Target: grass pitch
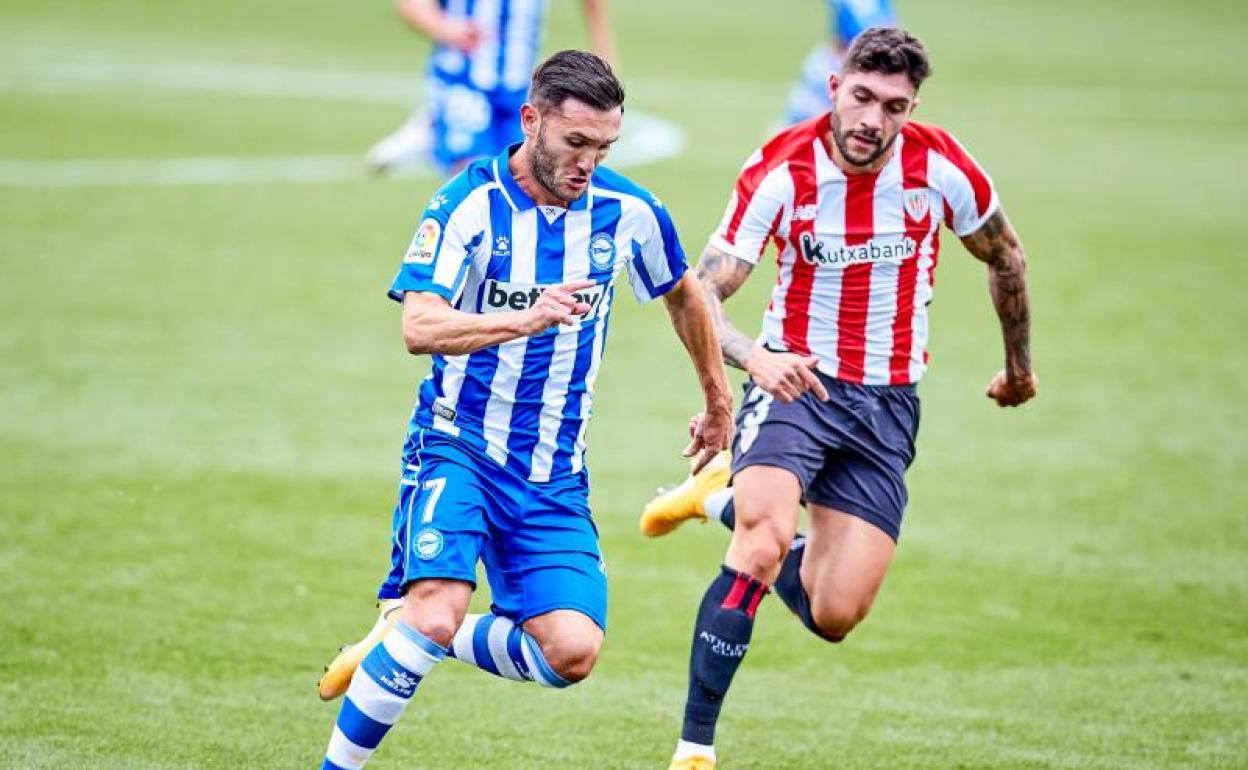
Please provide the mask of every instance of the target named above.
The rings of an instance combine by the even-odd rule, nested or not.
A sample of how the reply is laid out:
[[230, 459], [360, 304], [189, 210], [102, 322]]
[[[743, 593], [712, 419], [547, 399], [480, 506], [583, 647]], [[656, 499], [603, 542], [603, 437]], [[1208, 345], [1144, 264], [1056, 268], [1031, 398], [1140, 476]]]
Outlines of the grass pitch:
[[[395, 309], [382, 296], [434, 180], [377, 181], [331, 171], [399, 123], [424, 50], [382, 4], [347, 2], [72, 2], [0, 6], [0, 766], [19, 768], [284, 768], [317, 766], [337, 708], [318, 703], [312, 687], [327, 656], [371, 622], [370, 597], [383, 571], [401, 432], [424, 364], [402, 351]], [[1237, 2], [980, 2], [901, 3], [902, 18], [929, 44], [936, 70], [918, 115], [953, 130], [990, 170], [1031, 257], [1040, 399], [1020, 411], [998, 411], [981, 394], [1002, 355], [981, 269], [948, 237], [933, 312], [933, 369], [922, 387], [925, 415], [902, 546], [871, 618], [841, 647], [818, 643], [770, 599], [720, 725], [722, 768], [1236, 768], [1248, 766], [1248, 577], [1245, 263], [1248, 86], [1243, 50], [1248, 18]], [[691, 614], [726, 545], [725, 532], [696, 526], [654, 543], [636, 534], [635, 513], [654, 487], [683, 473], [677, 454], [697, 390], [661, 308], [620, 303], [590, 438], [595, 507], [611, 572], [611, 634], [594, 677], [562, 694], [500, 681], [450, 662], [431, 677], [370, 768], [662, 768], [678, 732]], [[630, 107], [679, 124], [690, 139], [680, 158], [627, 172], [663, 196], [694, 255], [717, 220], [737, 168], [781, 109], [789, 81], [825, 23], [820, 2], [628, 1], [613, 7]], [[216, 184], [150, 184], [151, 166], [172, 158], [224, 158], [230, 168], [300, 157], [311, 182], [250, 183], [218, 169]], [[585, 43], [575, 2], [554, 0], [547, 49]], [[730, 308], [744, 329], [754, 329], [771, 277], [764, 267]]]

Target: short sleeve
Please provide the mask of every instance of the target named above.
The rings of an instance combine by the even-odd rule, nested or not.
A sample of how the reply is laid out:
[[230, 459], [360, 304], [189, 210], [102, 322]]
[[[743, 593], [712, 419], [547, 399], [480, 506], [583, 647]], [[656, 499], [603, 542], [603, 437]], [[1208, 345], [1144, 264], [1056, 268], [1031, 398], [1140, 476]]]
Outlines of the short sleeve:
[[737, 180], [721, 222], [710, 239], [709, 245], [725, 253], [752, 264], [758, 262], [769, 239], [777, 233], [786, 204], [791, 202], [791, 189], [784, 190], [788, 177], [781, 171], [767, 169], [760, 152], [756, 152], [747, 162]]
[[630, 282], [637, 300], [643, 302], [659, 297], [671, 290], [688, 269], [685, 253], [670, 215], [665, 206], [655, 196], [650, 196], [639, 213], [650, 220], [650, 227], [640, 229], [644, 236], [632, 242], [632, 255], [628, 262]]
[[481, 218], [474, 210], [474, 198], [470, 197], [448, 212], [444, 196], [439, 193], [425, 210], [388, 293], [391, 298], [401, 302], [405, 292], [428, 292], [436, 294], [454, 304], [463, 288], [474, 251], [481, 241], [483, 228], [476, 225]]
[[998, 200], [994, 185], [986, 172], [956, 140], [946, 135], [944, 144], [938, 151], [942, 167], [941, 193], [945, 203], [946, 225], [959, 237], [967, 236], [979, 229], [998, 207]]

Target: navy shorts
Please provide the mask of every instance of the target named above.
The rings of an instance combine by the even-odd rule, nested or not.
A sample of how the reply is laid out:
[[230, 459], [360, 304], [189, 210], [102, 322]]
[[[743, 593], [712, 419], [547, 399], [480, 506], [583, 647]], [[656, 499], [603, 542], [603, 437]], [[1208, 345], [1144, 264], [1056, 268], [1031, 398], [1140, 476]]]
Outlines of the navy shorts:
[[492, 611], [517, 623], [557, 609], [572, 609], [586, 615], [605, 631], [607, 619], [607, 582], [596, 529], [589, 510], [587, 476], [584, 472], [542, 483], [532, 483], [470, 445], [433, 430], [424, 430], [405, 464], [392, 526], [391, 568], [378, 593], [380, 599], [397, 598], [409, 582], [430, 578], [453, 579], [476, 585], [478, 561], [482, 564], [491, 589]]
[[845, 512], [864, 519], [897, 540], [908, 495], [903, 475], [914, 458], [920, 410], [915, 386], [878, 386], [849, 383], [817, 373], [831, 397], [825, 402], [809, 391], [790, 404], [781, 403], [751, 381], [745, 385], [745, 397], [737, 416], [732, 468], [734, 474], [749, 466], [772, 466], [791, 471], [799, 480], [806, 501]]

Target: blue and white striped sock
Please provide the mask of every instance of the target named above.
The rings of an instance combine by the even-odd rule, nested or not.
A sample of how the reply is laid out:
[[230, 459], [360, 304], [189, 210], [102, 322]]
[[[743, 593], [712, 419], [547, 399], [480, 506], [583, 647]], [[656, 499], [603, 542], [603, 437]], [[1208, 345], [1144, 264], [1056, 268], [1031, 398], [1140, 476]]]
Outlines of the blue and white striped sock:
[[342, 705], [326, 753], [322, 770], [361, 770], [388, 731], [402, 714], [423, 678], [445, 656], [445, 649], [400, 620], [392, 632], [366, 656], [353, 676]]
[[535, 639], [509, 619], [491, 614], [468, 614], [455, 636], [447, 655], [492, 674], [515, 681], [533, 681], [544, 687], [566, 688], [570, 683], [553, 670], [545, 658]]

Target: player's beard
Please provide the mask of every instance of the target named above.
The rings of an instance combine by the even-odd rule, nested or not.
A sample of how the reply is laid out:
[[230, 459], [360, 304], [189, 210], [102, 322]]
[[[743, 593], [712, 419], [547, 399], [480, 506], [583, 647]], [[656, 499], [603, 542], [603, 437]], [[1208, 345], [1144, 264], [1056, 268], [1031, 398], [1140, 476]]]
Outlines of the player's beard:
[[533, 145], [531, 154], [533, 175], [536, 181], [552, 195], [562, 201], [569, 204], [583, 195], [585, 190], [579, 192], [567, 189], [561, 190], [558, 180], [558, 159], [545, 142], [544, 125], [540, 125]]
[[[885, 154], [892, 146], [896, 138], [896, 134], [884, 141], [881, 134], [877, 137], [866, 136], [860, 132], [852, 131], [847, 133], [843, 131], [839, 115], [833, 110], [832, 117], [832, 133], [833, 139], [842, 156], [852, 165], [858, 167], [868, 167]], [[876, 148], [865, 156], [858, 155], [851, 151], [848, 145], [847, 138], [852, 134], [868, 140], [875, 139], [877, 143]]]

